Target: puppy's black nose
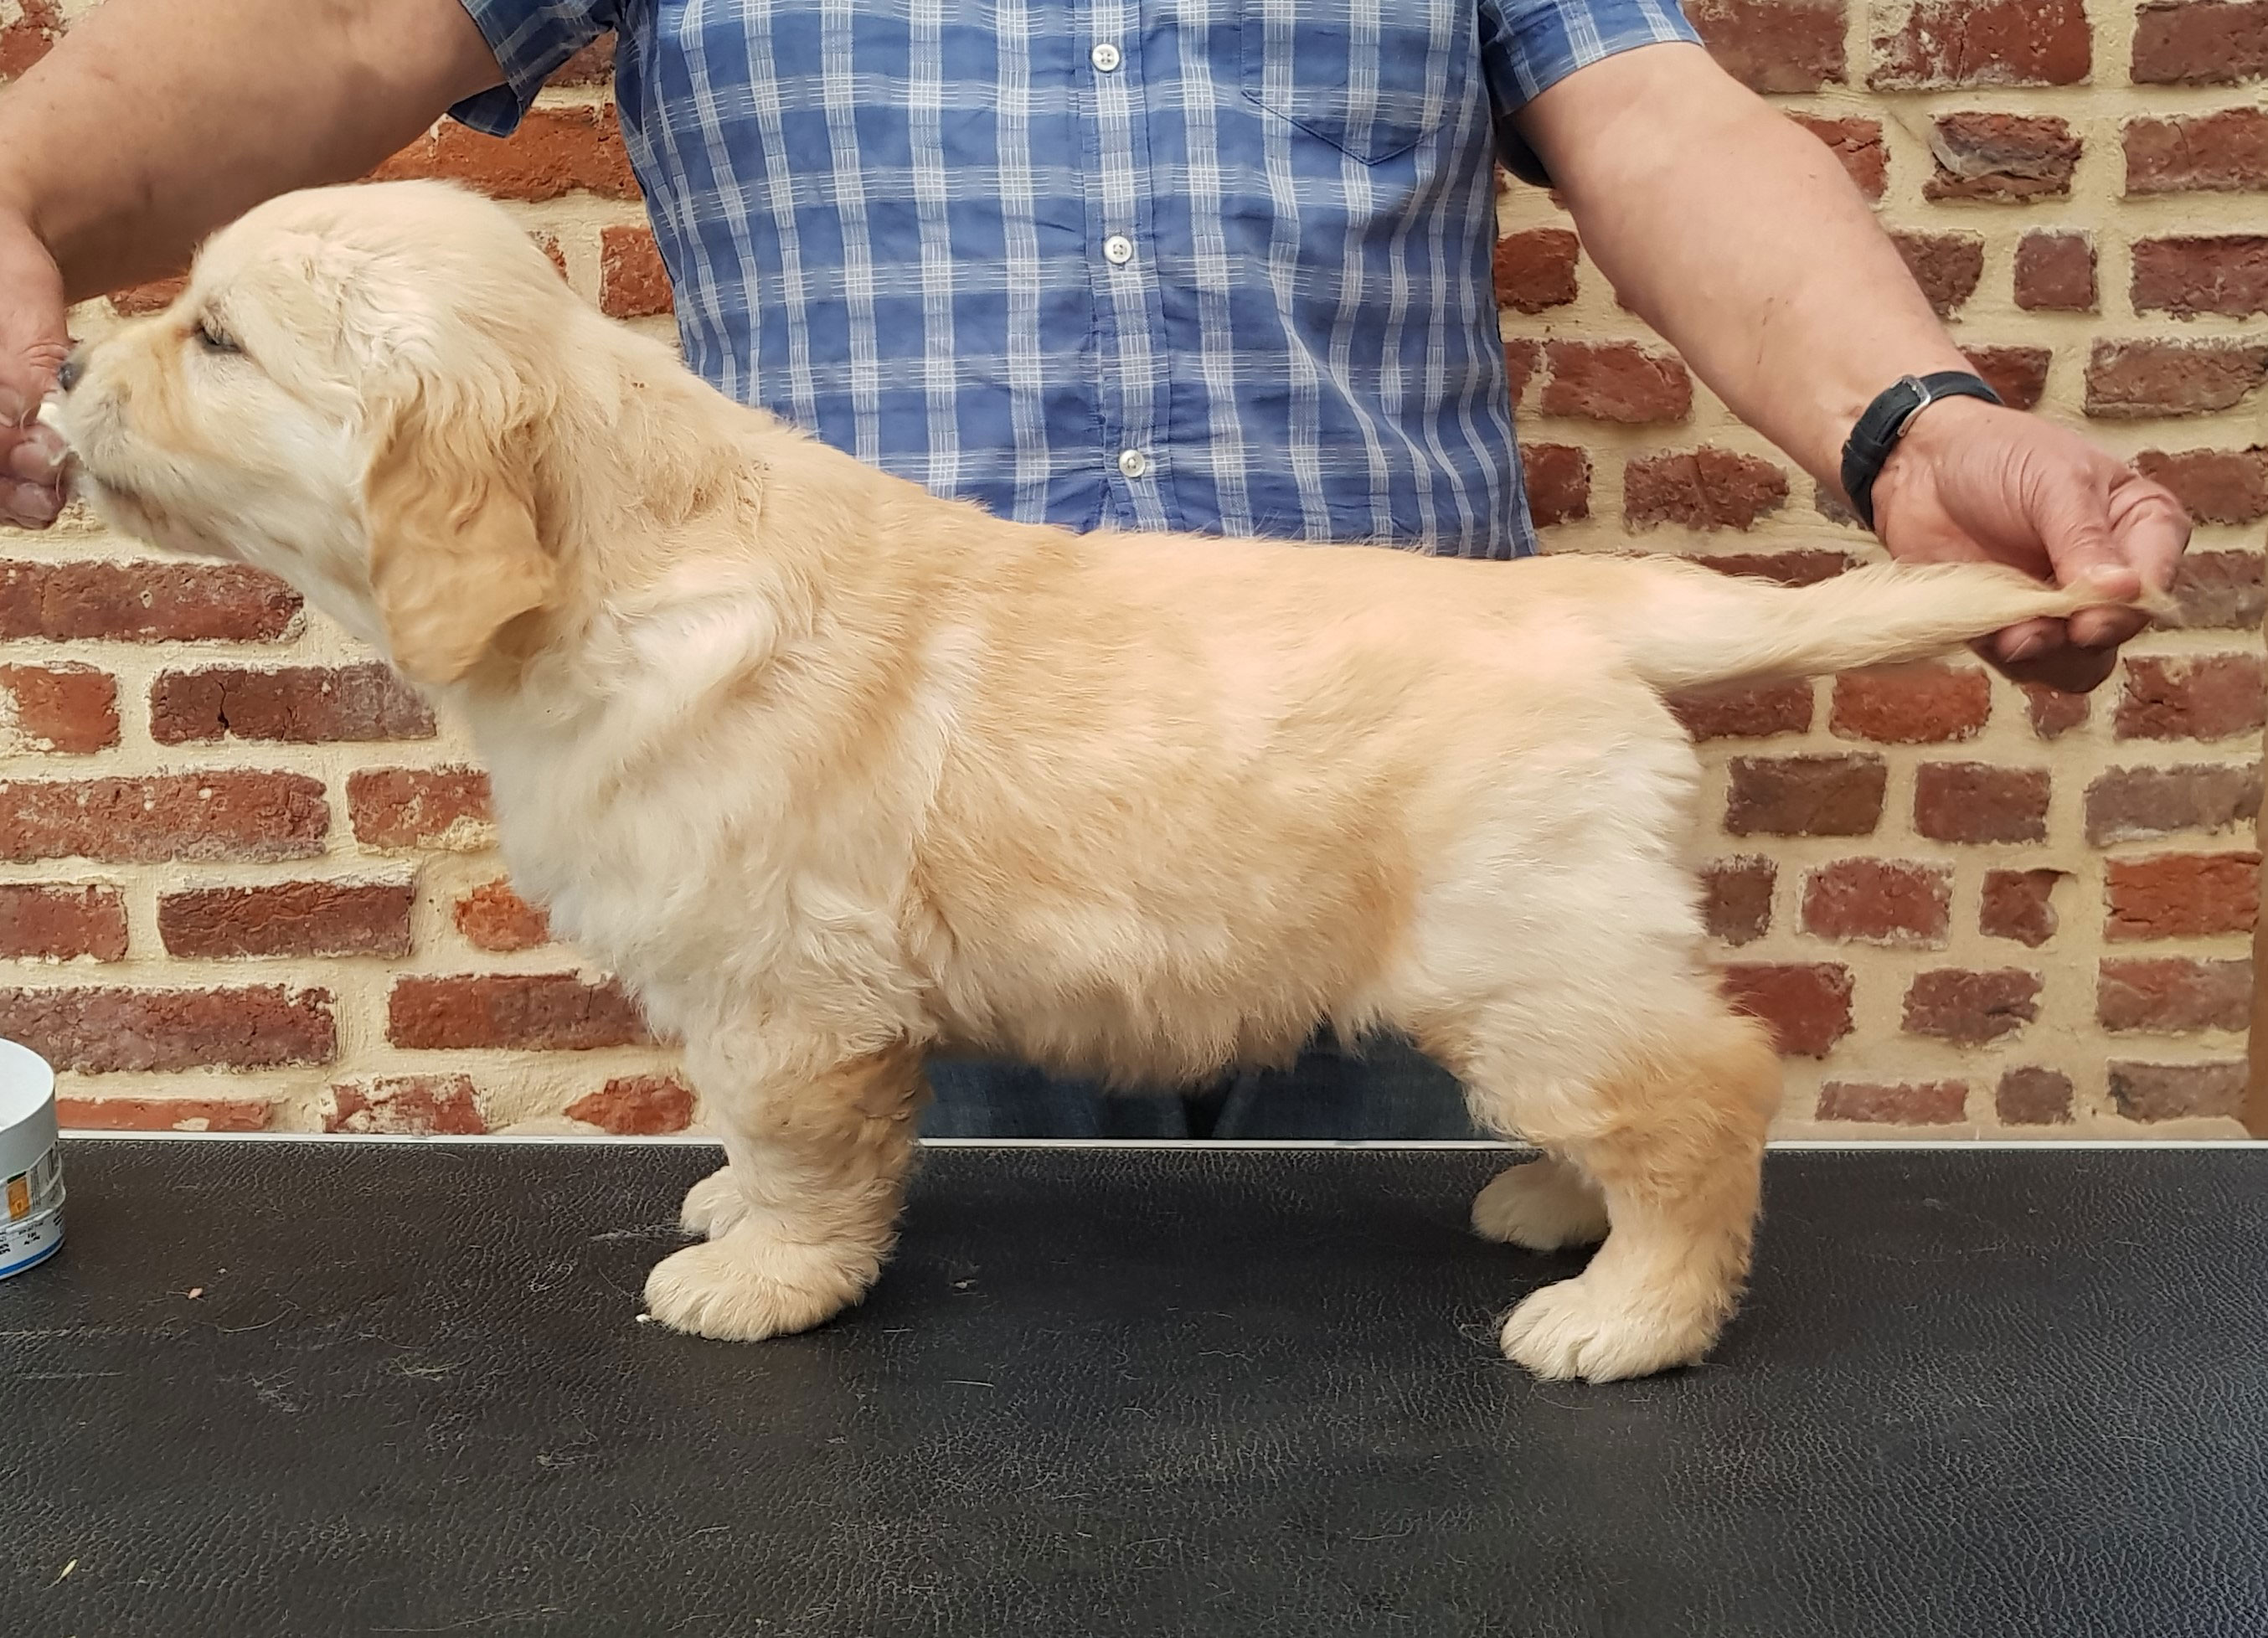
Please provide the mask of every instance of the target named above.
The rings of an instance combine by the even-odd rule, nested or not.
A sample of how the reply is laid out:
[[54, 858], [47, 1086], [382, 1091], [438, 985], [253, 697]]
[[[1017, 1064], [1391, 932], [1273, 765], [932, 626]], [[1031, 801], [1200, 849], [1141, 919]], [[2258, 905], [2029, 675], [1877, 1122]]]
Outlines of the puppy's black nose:
[[58, 371], [58, 382], [62, 391], [70, 392], [84, 373], [84, 358], [85, 349], [76, 348], [67, 355]]

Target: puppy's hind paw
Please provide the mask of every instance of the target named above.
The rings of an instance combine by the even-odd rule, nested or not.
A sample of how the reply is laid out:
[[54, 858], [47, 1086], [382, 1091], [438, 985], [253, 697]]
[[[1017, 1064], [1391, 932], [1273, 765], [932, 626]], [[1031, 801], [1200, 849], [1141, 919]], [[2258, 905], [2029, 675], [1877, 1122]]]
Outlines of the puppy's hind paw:
[[676, 1252], [652, 1268], [644, 1288], [645, 1302], [652, 1317], [674, 1330], [723, 1341], [750, 1341], [812, 1329], [859, 1300], [879, 1273], [879, 1259], [855, 1247], [803, 1245], [766, 1238], [745, 1221], [718, 1238]]
[[745, 1196], [738, 1190], [730, 1166], [721, 1168], [691, 1186], [684, 1199], [680, 1214], [680, 1227], [688, 1235], [713, 1239], [729, 1230], [747, 1216], [748, 1207]]
[[1545, 1158], [1512, 1167], [1485, 1186], [1474, 1199], [1471, 1219], [1474, 1230], [1482, 1238], [1543, 1252], [1599, 1243], [1608, 1233], [1609, 1221], [1603, 1198], [1589, 1181], [1562, 1161]]
[[1519, 1304], [1505, 1322], [1500, 1341], [1506, 1355], [1546, 1381], [1582, 1379], [1600, 1383], [1632, 1378], [1699, 1361], [1714, 1342], [1722, 1321], [1712, 1317], [1675, 1313], [1643, 1297], [1580, 1277], [1543, 1287]]

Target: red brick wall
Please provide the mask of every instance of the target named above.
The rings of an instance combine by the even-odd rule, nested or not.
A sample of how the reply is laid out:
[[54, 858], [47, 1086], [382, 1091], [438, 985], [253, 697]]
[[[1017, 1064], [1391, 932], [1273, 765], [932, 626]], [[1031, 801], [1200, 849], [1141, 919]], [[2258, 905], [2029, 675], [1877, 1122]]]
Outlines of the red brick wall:
[[[1793, 1069], [1784, 1131], [2109, 1133], [2230, 1130], [2242, 1098], [2258, 863], [2263, 521], [2268, 511], [2268, 4], [2056, 0], [1688, 0], [1722, 63], [1834, 148], [1981, 369], [2014, 398], [2088, 430], [2180, 491], [2202, 525], [2183, 589], [2189, 628], [2152, 635], [2091, 701], [2028, 694], [1967, 661], [1720, 695], [1686, 707], [1711, 767], [1711, 919], [1735, 989], [1778, 1026]], [[1548, 540], [1555, 550], [1642, 545], [1804, 581], [1874, 555], [1871, 540], [1770, 446], [1735, 423], [1616, 303], [1548, 197], [1518, 187], [1506, 195], [1498, 282]]]
[[[1838, 153], [1980, 366], [2013, 397], [2090, 430], [2180, 490], [2202, 525], [2183, 588], [2188, 628], [2150, 635], [2091, 701], [2025, 694], [1967, 661], [1683, 701], [1708, 762], [1710, 919], [1733, 990], [1778, 1028], [1792, 1069], [1785, 1133], [2230, 1133], [2243, 1085], [2263, 722], [2262, 531], [2268, 497], [2268, 4], [2242, 0], [1688, 0], [1720, 59]], [[563, 949], [503, 880], [465, 743], [352, 644], [255, 575], [145, 559], [77, 517], [52, 538], [0, 537], [0, 1031], [33, 1041], [64, 1067], [67, 1116], [85, 1125], [416, 1130], [680, 1128], [698, 1111], [619, 994]], [[1537, 512], [1552, 550], [1646, 546], [1799, 582], [1871, 556], [1872, 541], [1691, 378], [1674, 353], [1622, 310], [1548, 196], [1508, 187], [1497, 270]], [[387, 170], [461, 176], [515, 201], [575, 287], [623, 320], [666, 334], [668, 296], [613, 123], [601, 50], [570, 67], [512, 144], [442, 126]], [[18, 72], [86, 4], [0, 4], [0, 74]], [[163, 300], [156, 288], [82, 310], [82, 334]]]

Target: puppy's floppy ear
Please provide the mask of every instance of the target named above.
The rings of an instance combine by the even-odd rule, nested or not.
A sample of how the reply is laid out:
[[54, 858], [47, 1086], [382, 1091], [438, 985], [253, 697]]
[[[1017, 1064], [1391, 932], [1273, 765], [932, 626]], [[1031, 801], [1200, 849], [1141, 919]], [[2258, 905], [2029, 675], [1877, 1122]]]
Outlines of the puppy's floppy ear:
[[540, 542], [534, 511], [528, 433], [500, 434], [476, 409], [445, 408], [422, 393], [399, 407], [365, 477], [364, 499], [371, 540], [371, 577], [375, 601], [396, 663], [413, 679], [430, 684], [455, 682], [471, 670], [504, 624], [548, 601], [556, 579], [555, 566]]

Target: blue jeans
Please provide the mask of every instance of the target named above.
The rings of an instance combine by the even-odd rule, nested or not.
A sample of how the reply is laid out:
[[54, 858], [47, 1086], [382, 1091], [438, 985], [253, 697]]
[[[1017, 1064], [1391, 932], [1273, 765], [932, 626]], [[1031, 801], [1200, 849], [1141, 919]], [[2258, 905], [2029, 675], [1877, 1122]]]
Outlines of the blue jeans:
[[1290, 1069], [1240, 1072], [1202, 1091], [1183, 1094], [1106, 1093], [1092, 1081], [1056, 1078], [1020, 1064], [939, 1060], [927, 1066], [934, 1097], [921, 1120], [921, 1135], [931, 1137], [1365, 1140], [1371, 1141], [1471, 1140], [1489, 1136], [1472, 1123], [1457, 1081], [1398, 1038], [1382, 1038], [1350, 1056], [1328, 1039], [1311, 1044]]

